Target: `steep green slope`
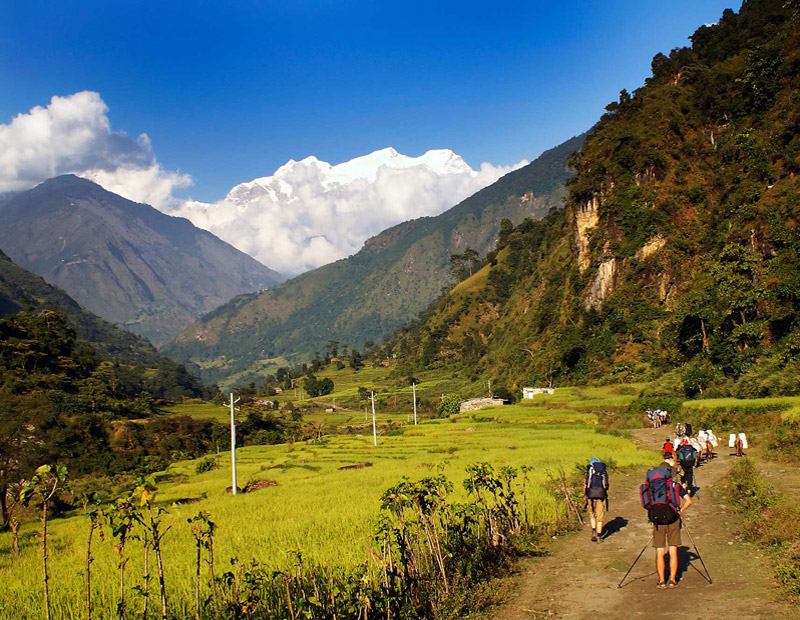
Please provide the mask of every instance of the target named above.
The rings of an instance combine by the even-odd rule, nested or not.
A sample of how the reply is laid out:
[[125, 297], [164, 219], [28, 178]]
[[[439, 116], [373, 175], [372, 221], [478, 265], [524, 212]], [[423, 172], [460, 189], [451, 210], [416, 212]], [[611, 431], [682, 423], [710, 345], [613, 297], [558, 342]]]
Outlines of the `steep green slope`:
[[800, 235], [800, 179], [800, 3], [781, 0], [750, 0], [736, 13], [727, 9], [718, 24], [701, 27], [692, 37], [693, 46], [653, 58], [653, 76], [632, 95], [623, 91], [589, 135], [571, 162], [575, 168], [566, 208], [537, 223], [527, 222], [501, 237], [495, 260], [429, 308], [424, 320], [401, 330], [391, 343], [404, 362], [398, 372], [447, 364], [496, 379], [494, 384], [516, 389], [525, 384], [646, 379], [663, 375], [662, 390], [667, 393], [760, 395], [798, 392], [797, 373], [800, 368]]
[[381, 339], [418, 314], [448, 283], [448, 261], [450, 254], [463, 252], [468, 246], [483, 254], [493, 246], [502, 217], [518, 222], [527, 217], [540, 217], [559, 205], [565, 195], [564, 184], [569, 174], [566, 163], [569, 155], [579, 147], [584, 137], [578, 136], [547, 152], [526, 167], [511, 173], [441, 215], [407, 222], [389, 229], [366, 242], [362, 250], [353, 256], [322, 267], [267, 291], [239, 297], [214, 311], [181, 333], [164, 351], [171, 357], [197, 365], [203, 377], [218, 380], [268, 367], [265, 361], [293, 356], [295, 360], [311, 356], [331, 339], [359, 347], [366, 341]]
[[10, 258], [0, 251], [0, 317], [25, 310], [41, 310], [47, 308], [57, 308], [63, 312], [69, 325], [80, 339], [89, 342], [98, 353], [101, 358], [128, 364], [155, 367], [161, 358], [152, 345], [145, 339], [115, 326], [86, 311], [62, 290], [49, 284], [42, 278], [27, 271], [14, 263]]
[[95, 183], [72, 175], [65, 175], [48, 180], [28, 191], [18, 192], [0, 205], [4, 225], [0, 229], [0, 247], [18, 264], [64, 290], [85, 308], [106, 319], [162, 345], [199, 317], [239, 294], [264, 289], [283, 280], [280, 275], [206, 231], [199, 229], [183, 218], [169, 216], [148, 205], [136, 203], [107, 191]]

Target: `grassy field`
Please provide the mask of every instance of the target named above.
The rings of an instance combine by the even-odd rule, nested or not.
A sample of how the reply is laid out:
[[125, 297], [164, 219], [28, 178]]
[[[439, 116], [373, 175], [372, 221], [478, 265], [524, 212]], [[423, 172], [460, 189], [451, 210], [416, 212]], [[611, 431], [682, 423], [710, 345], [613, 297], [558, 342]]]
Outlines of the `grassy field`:
[[[748, 422], [762, 427], [781, 422], [789, 426], [800, 426], [800, 396], [793, 397], [774, 397], [753, 399], [721, 398], [687, 401], [683, 403], [683, 410], [685, 417], [704, 420], [723, 421], [728, 421], [736, 427], [741, 428], [748, 426]], [[732, 432], [738, 429], [732, 428]]]
[[[329, 435], [320, 442], [244, 448], [237, 452], [240, 487], [249, 480], [270, 479], [277, 484], [258, 492], [232, 497], [223, 492], [230, 483], [227, 452], [222, 454], [222, 468], [197, 475], [195, 461], [180, 462], [158, 475], [158, 503], [168, 510], [164, 520], [173, 526], [164, 541], [166, 578], [176, 617], [188, 617], [191, 598], [194, 545], [186, 520], [201, 510], [207, 511], [218, 526], [215, 546], [219, 572], [228, 569], [228, 558], [254, 559], [276, 569], [287, 566], [290, 552], [300, 550], [307, 559], [328, 565], [351, 566], [364, 560], [378, 514], [380, 494], [406, 476], [415, 479], [434, 473], [440, 468], [454, 481], [456, 495], [463, 496], [464, 467], [483, 460], [495, 466], [532, 466], [533, 489], [527, 500], [537, 522], [553, 520], [557, 504], [541, 484], [559, 467], [570, 469], [594, 456], [622, 466], [646, 466], [658, 459], [656, 454], [639, 451], [625, 439], [596, 432], [596, 417], [586, 409], [634, 398], [627, 388], [610, 387], [558, 392], [546, 402], [490, 408], [458, 416], [455, 421], [432, 419], [380, 437], [374, 448], [371, 433]], [[87, 520], [82, 514], [54, 521], [51, 530], [51, 585], [56, 619], [81, 618]], [[11, 535], [0, 534], [0, 618], [41, 618], [40, 553], [35, 522], [22, 528], [22, 556], [17, 560], [10, 551]], [[93, 567], [99, 617], [110, 617], [115, 604], [116, 562], [108, 530], [105, 543], [97, 540]], [[133, 540], [127, 568], [131, 586], [141, 582], [142, 563], [140, 546]], [[178, 410], [200, 417], [219, 415], [213, 408], [190, 405]], [[360, 378], [336, 384], [339, 395], [362, 385]], [[171, 507], [172, 501], [190, 497], [205, 497], [195, 505]], [[339, 467], [367, 462], [372, 466], [342, 471]], [[400, 422], [406, 412], [381, 414]], [[385, 370], [371, 379], [378, 384], [386, 375]], [[336, 415], [353, 416], [353, 411]]]

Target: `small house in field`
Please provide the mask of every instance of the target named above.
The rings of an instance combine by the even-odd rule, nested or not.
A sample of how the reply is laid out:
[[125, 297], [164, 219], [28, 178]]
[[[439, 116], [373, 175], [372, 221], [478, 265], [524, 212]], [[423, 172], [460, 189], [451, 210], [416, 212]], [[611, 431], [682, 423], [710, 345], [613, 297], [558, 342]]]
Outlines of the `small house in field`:
[[522, 388], [523, 399], [533, 399], [535, 395], [542, 394], [553, 394], [556, 388], [548, 387], [543, 388], [525, 387]]

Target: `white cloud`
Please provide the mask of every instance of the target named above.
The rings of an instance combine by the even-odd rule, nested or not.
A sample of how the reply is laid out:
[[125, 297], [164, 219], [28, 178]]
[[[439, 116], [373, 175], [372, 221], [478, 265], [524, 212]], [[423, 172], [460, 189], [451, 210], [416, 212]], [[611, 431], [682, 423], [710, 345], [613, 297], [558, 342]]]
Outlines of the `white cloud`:
[[188, 201], [174, 214], [182, 215], [285, 275], [295, 275], [357, 252], [368, 238], [391, 226], [417, 217], [437, 215], [526, 162], [509, 167], [495, 166], [485, 163], [476, 171], [471, 169], [462, 158], [448, 150], [431, 151], [418, 158], [405, 157], [392, 149], [386, 149], [334, 166], [311, 157], [299, 162], [291, 161], [277, 170], [274, 175], [236, 186], [225, 199], [215, 204]]
[[413, 159], [388, 148], [335, 166], [311, 157], [282, 166], [273, 175], [234, 187], [225, 199], [214, 205], [175, 198], [175, 190], [192, 185], [191, 176], [165, 169], [158, 163], [146, 133], [135, 139], [124, 132], [111, 130], [107, 106], [97, 92], [86, 91], [67, 96], [54, 96], [46, 107], [38, 106], [0, 126], [0, 192], [28, 189], [53, 176], [70, 173], [87, 178], [126, 198], [154, 206], [167, 213], [184, 216], [267, 265], [291, 276], [358, 252], [365, 240], [389, 227], [417, 217], [437, 215], [525, 162], [506, 167], [484, 163], [477, 171], [470, 168], [462, 158], [448, 150], [433, 150]]
[[173, 190], [191, 185], [191, 176], [163, 169], [157, 162], [146, 133], [135, 139], [123, 132], [112, 131], [107, 114], [108, 108], [97, 92], [84, 91], [63, 97], [54, 96], [47, 107], [38, 106], [25, 113], [19, 114], [8, 124], [0, 124], [0, 192], [28, 189], [46, 179], [63, 174], [71, 173], [94, 180], [109, 190], [136, 201], [143, 202], [165, 209], [175, 205]]

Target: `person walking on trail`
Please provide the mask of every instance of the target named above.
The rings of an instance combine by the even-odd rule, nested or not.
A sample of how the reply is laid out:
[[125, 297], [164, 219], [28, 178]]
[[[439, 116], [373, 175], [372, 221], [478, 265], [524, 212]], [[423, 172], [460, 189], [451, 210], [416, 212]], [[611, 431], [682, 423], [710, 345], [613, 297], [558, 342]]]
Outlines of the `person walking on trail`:
[[665, 441], [664, 445], [662, 449], [662, 455], [665, 460], [674, 458], [674, 448], [671, 440], [668, 436]]
[[585, 504], [589, 504], [591, 530], [592, 530], [591, 538], [592, 542], [603, 542], [602, 532], [605, 514], [608, 506], [608, 495], [609, 483], [606, 465], [593, 457], [586, 469], [584, 485]]
[[[677, 587], [678, 548], [681, 544], [681, 517], [694, 501], [686, 490], [673, 479], [669, 469], [660, 467], [648, 470], [645, 483], [641, 485], [640, 494], [643, 507], [647, 509], [649, 521], [653, 524], [653, 542], [658, 578], [657, 587], [661, 589]], [[666, 581], [666, 558], [669, 554], [669, 582]]]
[[695, 447], [691, 445], [688, 439], [684, 439], [682, 444], [678, 449], [676, 453], [676, 459], [682, 470], [681, 477], [681, 484], [690, 494], [694, 495], [694, 468], [697, 462], [697, 457], [698, 453]]

